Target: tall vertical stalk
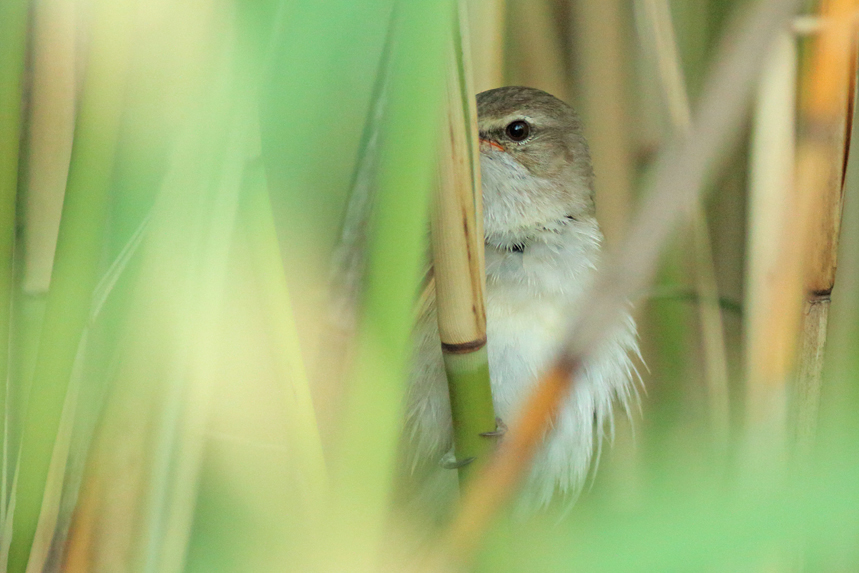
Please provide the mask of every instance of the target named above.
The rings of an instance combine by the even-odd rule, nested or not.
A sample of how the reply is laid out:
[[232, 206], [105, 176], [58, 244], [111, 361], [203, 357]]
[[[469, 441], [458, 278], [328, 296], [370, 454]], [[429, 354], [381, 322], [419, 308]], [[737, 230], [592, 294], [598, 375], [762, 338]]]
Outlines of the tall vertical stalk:
[[[695, 255], [697, 288], [700, 300], [698, 307], [708, 396], [711, 425], [717, 446], [723, 450], [727, 445], [729, 424], [728, 376], [723, 324], [716, 281], [709, 230], [703, 204], [699, 201], [693, 210], [691, 223]], [[691, 120], [691, 112], [687, 89], [679, 59], [669, 5], [666, 0], [643, 0], [637, 4], [642, 22], [651, 29], [641, 36], [651, 39], [650, 48], [657, 63], [661, 88], [668, 110], [672, 127], [676, 133], [688, 133]]]
[[773, 331], [770, 321], [784, 313], [774, 295], [787, 269], [780, 258], [784, 240], [788, 237], [785, 228], [793, 228], [790, 207], [794, 193], [794, 176], [797, 50], [795, 39], [787, 31], [777, 37], [771, 46], [759, 84], [752, 128], [749, 186], [749, 203], [744, 314], [746, 369], [746, 420], [750, 428], [784, 422], [784, 387], [786, 371], [780, 331]]
[[513, 84], [529, 86], [544, 90], [564, 101], [570, 101], [571, 92], [564, 53], [564, 43], [554, 12], [554, 2], [550, 0], [512, 0], [507, 2], [505, 22], [507, 31], [509, 63], [509, 67], [507, 80]]
[[631, 127], [625, 56], [634, 49], [625, 32], [627, 22], [624, 2], [617, 0], [602, 0], [598, 2], [587, 0], [571, 2], [574, 20], [573, 51], [575, 55], [577, 88], [582, 113], [585, 118], [585, 133], [588, 139], [597, 179], [596, 192], [597, 216], [608, 246], [613, 247], [619, 244], [626, 229], [633, 200], [635, 165], [632, 141], [634, 131]]
[[852, 119], [857, 54], [855, 11], [859, 4], [854, 0], [824, 0], [819, 8], [822, 18], [831, 20], [812, 41], [812, 53], [801, 68], [800, 79], [799, 139], [797, 161], [797, 180], [801, 218], [805, 219], [807, 242], [800, 254], [803, 264], [805, 298], [803, 317], [799, 327], [798, 370], [793, 391], [791, 412], [794, 432], [801, 451], [810, 448], [816, 429], [826, 332], [832, 289], [834, 285], [843, 198], [844, 170]]
[[[490, 386], [486, 334], [484, 247], [482, 216], [482, 197], [478, 159], [476, 110], [467, 66], [458, 64], [466, 60], [467, 42], [452, 42], [460, 50], [449, 49], [448, 63], [446, 116], [442, 134], [439, 162], [439, 181], [432, 221], [433, 266], [436, 293], [437, 315], [452, 410], [455, 455], [459, 462], [482, 458], [489, 450], [492, 442], [480, 434], [497, 430]], [[459, 470], [461, 480], [469, 473], [474, 465], [464, 465]]]
[[14, 530], [10, 548], [8, 572], [21, 573], [26, 568], [40, 512], [51, 457], [68, 385], [80, 338], [89, 315], [91, 297], [96, 281], [108, 204], [108, 197], [127, 66], [132, 4], [130, 0], [99, 2], [95, 8], [92, 39], [70, 167], [51, 285], [35, 370], [24, 422], [15, 499]]
[[76, 4], [74, 0], [48, 0], [33, 3], [32, 86], [29, 98], [29, 113], [27, 143], [27, 186], [25, 195], [26, 205], [23, 213], [24, 271], [22, 288], [27, 294], [46, 293], [49, 286], [73, 139], [76, 86]]
[[8, 498], [7, 485], [7, 397], [10, 368], [9, 359], [10, 326], [14, 272], [13, 265], [15, 230], [16, 195], [18, 182], [18, 166], [22, 103], [22, 88], [25, 57], [28, 1], [24, 0], [11, 0], [0, 3], [0, 528], [5, 522]]
[[468, 33], [470, 40], [470, 49], [473, 61], [474, 91], [480, 92], [504, 85], [504, 27], [506, 7], [506, 0], [466, 0], [468, 11]]

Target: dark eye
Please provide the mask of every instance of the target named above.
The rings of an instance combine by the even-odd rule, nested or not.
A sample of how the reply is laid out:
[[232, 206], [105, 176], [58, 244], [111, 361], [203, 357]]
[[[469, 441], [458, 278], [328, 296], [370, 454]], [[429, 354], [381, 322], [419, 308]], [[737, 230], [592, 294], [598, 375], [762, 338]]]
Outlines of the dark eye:
[[530, 126], [526, 121], [518, 120], [509, 124], [506, 129], [506, 133], [513, 141], [520, 142], [528, 138], [530, 134]]

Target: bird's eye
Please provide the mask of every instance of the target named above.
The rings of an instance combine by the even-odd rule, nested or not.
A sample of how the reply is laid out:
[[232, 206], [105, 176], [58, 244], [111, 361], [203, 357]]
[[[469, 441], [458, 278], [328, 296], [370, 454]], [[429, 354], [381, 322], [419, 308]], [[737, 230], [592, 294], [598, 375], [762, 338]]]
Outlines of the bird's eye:
[[530, 126], [526, 121], [518, 120], [509, 124], [506, 129], [506, 133], [511, 140], [518, 142], [524, 141], [530, 134]]

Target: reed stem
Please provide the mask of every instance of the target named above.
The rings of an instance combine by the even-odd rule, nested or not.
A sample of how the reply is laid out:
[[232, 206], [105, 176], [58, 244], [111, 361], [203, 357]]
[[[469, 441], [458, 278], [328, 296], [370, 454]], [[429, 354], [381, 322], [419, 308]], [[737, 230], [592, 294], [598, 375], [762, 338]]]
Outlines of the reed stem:
[[113, 162], [121, 112], [127, 66], [132, 2], [125, 0], [99, 2], [94, 9], [93, 33], [69, 173], [53, 273], [36, 365], [25, 416], [19, 461], [14, 524], [8, 567], [9, 573], [24, 573], [38, 522], [51, 458], [72, 369], [82, 333], [90, 313], [90, 302], [95, 285], [102, 248]]
[[10, 374], [9, 354], [12, 299], [14, 276], [14, 259], [16, 199], [18, 183], [18, 166], [21, 123], [23, 78], [25, 59], [28, 2], [24, 0], [11, 0], [0, 3], [0, 528], [5, 522], [8, 498], [7, 481], [7, 427], [9, 420], [7, 413], [7, 399]]
[[577, 95], [580, 102], [582, 115], [587, 119], [584, 128], [589, 144], [597, 180], [596, 191], [597, 217], [608, 247], [613, 248], [620, 244], [627, 227], [633, 202], [633, 191], [635, 175], [635, 160], [633, 150], [635, 129], [631, 127], [627, 75], [624, 58], [633, 48], [634, 43], [628, 39], [625, 2], [618, 0], [603, 0], [596, 2], [587, 0], [570, 3], [574, 29], [572, 50], [575, 58]]
[[22, 287], [27, 294], [46, 293], [49, 287], [74, 133], [76, 85], [76, 2], [72, 0], [47, 0], [35, 2], [33, 11], [32, 84], [29, 97], [29, 112], [27, 142], [27, 169], [23, 233], [24, 253]]
[[800, 252], [805, 296], [803, 316], [799, 325], [798, 368], [794, 384], [791, 406], [794, 435], [800, 452], [807, 451], [813, 442], [816, 431], [830, 298], [835, 279], [843, 197], [844, 172], [848, 147], [848, 135], [851, 131], [857, 64], [857, 50], [855, 12], [858, 3], [854, 0], [824, 0], [820, 6], [821, 19], [829, 22], [812, 41], [812, 53], [801, 68], [800, 83], [799, 137], [797, 171], [800, 214], [806, 232]]
[[787, 368], [781, 330], [772, 323], [787, 314], [780, 305], [778, 285], [783, 282], [787, 267], [783, 262], [784, 241], [788, 236], [784, 228], [792, 228], [791, 203], [794, 199], [794, 180], [797, 49], [795, 39], [785, 31], [772, 42], [759, 83], [753, 120], [750, 150], [749, 202], [744, 297], [744, 316], [746, 377], [746, 420], [749, 430], [771, 426], [781, 428], [784, 420], [784, 391]]
[[480, 92], [504, 85], [504, 27], [506, 4], [505, 0], [466, 0], [468, 11], [468, 30], [470, 38], [470, 49], [474, 64], [473, 68], [474, 78], [474, 92]]
[[[436, 290], [437, 314], [452, 410], [455, 455], [459, 463], [471, 459], [483, 459], [490, 449], [493, 441], [479, 434], [497, 430], [490, 386], [486, 335], [484, 245], [482, 222], [482, 198], [478, 160], [476, 112], [467, 65], [467, 42], [459, 41], [459, 50], [449, 50], [447, 84], [446, 121], [439, 159], [439, 184], [432, 220], [433, 268]], [[464, 479], [476, 465], [470, 464], [459, 468], [460, 479]]]

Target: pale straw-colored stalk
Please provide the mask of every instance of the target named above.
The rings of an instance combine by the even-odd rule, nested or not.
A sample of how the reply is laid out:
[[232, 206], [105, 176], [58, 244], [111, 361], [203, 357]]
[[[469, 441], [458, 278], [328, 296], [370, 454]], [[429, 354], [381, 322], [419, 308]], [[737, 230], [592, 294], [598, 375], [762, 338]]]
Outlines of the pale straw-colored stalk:
[[751, 136], [748, 228], [744, 314], [746, 377], [746, 419], [750, 429], [772, 425], [779, 428], [784, 421], [786, 369], [783, 349], [779, 345], [779, 336], [774, 339], [768, 325], [770, 318], [783, 313], [772, 294], [786, 271], [780, 256], [786, 229], [792, 228], [790, 205], [794, 196], [794, 175], [797, 47], [791, 33], [785, 32], [778, 36], [768, 50], [767, 61], [759, 82]]
[[554, 10], [554, 0], [513, 0], [507, 3], [507, 11], [505, 21], [507, 25], [510, 58], [507, 79], [510, 83], [542, 89], [564, 101], [570, 102], [571, 93], [563, 41]]
[[625, 232], [633, 202], [633, 190], [635, 175], [635, 163], [632, 138], [634, 133], [629, 116], [627, 73], [628, 54], [634, 49], [625, 32], [628, 27], [624, 3], [620, 0], [587, 0], [571, 2], [572, 29], [571, 39], [575, 63], [576, 91], [584, 119], [584, 128], [589, 144], [596, 177], [596, 195], [597, 217], [609, 248], [619, 244]]
[[[730, 416], [728, 390], [728, 373], [723, 323], [715, 274], [710, 237], [704, 206], [700, 201], [692, 210], [691, 227], [696, 267], [696, 285], [699, 297], [698, 308], [706, 382], [708, 391], [710, 422], [715, 444], [722, 449], [727, 446]], [[666, 0], [642, 0], [636, 3], [637, 17], [640, 22], [642, 40], [656, 62], [660, 84], [673, 130], [681, 134], [688, 132], [691, 121], [691, 112], [687, 89], [679, 59], [669, 5]]]
[[33, 11], [32, 82], [30, 97], [27, 143], [28, 148], [26, 202], [23, 230], [24, 250], [24, 271], [22, 289], [29, 294], [46, 293], [49, 286], [70, 159], [75, 120], [76, 96], [76, 2], [72, 0], [47, 0], [34, 3]]
[[[484, 458], [491, 448], [492, 440], [479, 434], [497, 430], [490, 386], [486, 334], [484, 244], [476, 112], [468, 61], [468, 41], [464, 40], [449, 42], [446, 87], [446, 111], [439, 151], [438, 184], [432, 219], [433, 270], [438, 323], [452, 409], [455, 455], [458, 462]], [[460, 478], [473, 471], [474, 463], [460, 467]], [[467, 27], [463, 21], [460, 29], [465, 31]]]
[[466, 560], [472, 555], [497, 512], [511, 496], [528, 467], [538, 444], [551, 423], [584, 360], [613, 328], [628, 300], [652, 279], [663, 246], [684, 214], [695, 205], [705, 185], [709, 168], [723, 158], [729, 143], [739, 132], [747, 103], [765, 51], [777, 31], [786, 25], [799, 4], [799, 0], [759, 0], [736, 27], [728, 30], [732, 42], [723, 42], [703, 91], [700, 105], [687, 134], [668, 147], [658, 161], [654, 177], [624, 245], [614, 260], [602, 270], [588, 297], [589, 302], [571, 324], [567, 341], [563, 351], [524, 404], [521, 416], [511, 427], [498, 453], [471, 483], [464, 496], [460, 513], [447, 532], [446, 543], [455, 556]]
[[469, 27], [468, 28], [473, 65], [474, 91], [480, 92], [504, 85], [504, 45], [505, 37], [504, 33], [506, 5], [505, 0], [466, 0]]

